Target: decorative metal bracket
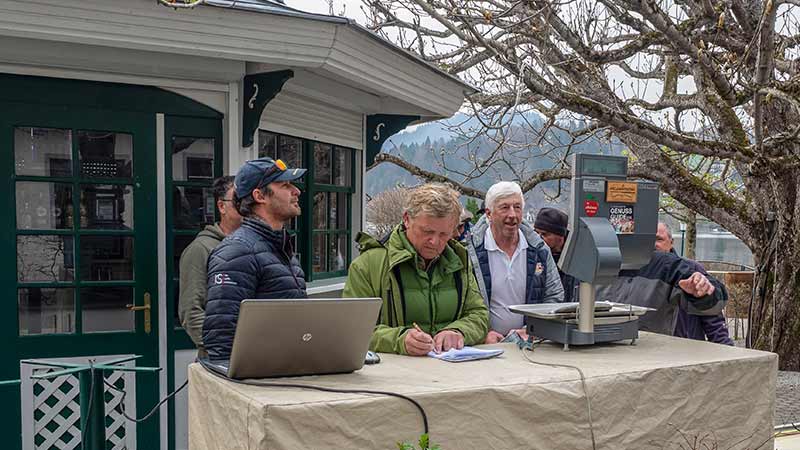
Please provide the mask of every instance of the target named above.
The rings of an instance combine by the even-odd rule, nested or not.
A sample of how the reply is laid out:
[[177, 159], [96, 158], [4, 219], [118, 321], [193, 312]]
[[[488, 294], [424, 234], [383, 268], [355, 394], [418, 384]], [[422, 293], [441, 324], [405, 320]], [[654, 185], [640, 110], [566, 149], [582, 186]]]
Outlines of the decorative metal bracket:
[[383, 143], [391, 136], [406, 128], [410, 123], [420, 120], [420, 116], [406, 115], [376, 114], [367, 116], [366, 163], [367, 167], [371, 166], [374, 162], [375, 157], [380, 153]]
[[242, 121], [242, 147], [249, 147], [253, 145], [255, 132], [258, 128], [262, 113], [267, 104], [280, 92], [284, 84], [295, 75], [292, 70], [283, 70], [279, 71], [247, 75], [243, 78], [243, 93], [242, 104], [243, 108]]

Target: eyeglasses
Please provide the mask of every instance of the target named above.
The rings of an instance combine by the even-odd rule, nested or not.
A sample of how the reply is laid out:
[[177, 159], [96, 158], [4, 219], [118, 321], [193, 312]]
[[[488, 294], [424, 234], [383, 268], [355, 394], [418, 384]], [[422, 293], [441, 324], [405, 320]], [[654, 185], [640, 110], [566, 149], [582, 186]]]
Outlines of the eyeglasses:
[[265, 171], [254, 189], [259, 189], [264, 181], [268, 177], [275, 173], [279, 171], [285, 171], [287, 168], [286, 164], [280, 159], [274, 160], [274, 165]]
[[227, 199], [224, 198], [220, 199], [219, 200], [219, 201], [226, 202], [231, 202], [235, 201], [232, 199]]

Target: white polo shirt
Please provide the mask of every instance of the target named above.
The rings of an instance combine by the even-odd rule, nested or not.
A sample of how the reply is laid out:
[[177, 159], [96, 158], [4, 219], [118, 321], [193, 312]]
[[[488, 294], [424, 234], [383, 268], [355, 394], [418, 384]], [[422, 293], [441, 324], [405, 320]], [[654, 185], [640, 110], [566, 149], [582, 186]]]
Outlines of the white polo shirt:
[[510, 330], [524, 327], [523, 316], [509, 311], [508, 307], [525, 303], [527, 264], [526, 259], [528, 244], [522, 232], [518, 229], [519, 241], [512, 257], [510, 257], [498, 247], [490, 228], [487, 228], [484, 244], [487, 251], [491, 278], [491, 300], [489, 304], [490, 322], [490, 328], [499, 333], [506, 335]]

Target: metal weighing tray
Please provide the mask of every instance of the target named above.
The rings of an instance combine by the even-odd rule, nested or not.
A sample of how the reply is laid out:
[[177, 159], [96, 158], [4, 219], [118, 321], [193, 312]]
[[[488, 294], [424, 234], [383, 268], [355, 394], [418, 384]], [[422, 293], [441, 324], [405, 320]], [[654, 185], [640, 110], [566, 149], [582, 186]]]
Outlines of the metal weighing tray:
[[583, 332], [579, 330], [577, 316], [577, 312], [555, 312], [559, 309], [576, 305], [575, 303], [536, 304], [510, 306], [509, 310], [526, 316], [527, 329], [530, 335], [560, 343], [564, 345], [564, 351], [568, 350], [570, 345], [589, 345], [605, 342], [611, 342], [630, 339], [633, 345], [638, 337], [638, 317], [653, 309], [626, 304], [609, 302], [611, 307], [607, 310], [595, 310], [594, 332]]
[[[510, 306], [509, 310], [529, 317], [533, 317], [543, 319], [575, 319], [577, 316], [577, 311], [573, 312], [557, 312], [557, 310], [571, 307], [578, 308], [578, 302], [563, 303], [527, 304]], [[640, 316], [654, 309], [621, 303], [611, 302], [597, 302], [595, 308], [595, 317], [626, 317]], [[600, 306], [609, 305], [611, 309], [605, 310], [598, 310]]]

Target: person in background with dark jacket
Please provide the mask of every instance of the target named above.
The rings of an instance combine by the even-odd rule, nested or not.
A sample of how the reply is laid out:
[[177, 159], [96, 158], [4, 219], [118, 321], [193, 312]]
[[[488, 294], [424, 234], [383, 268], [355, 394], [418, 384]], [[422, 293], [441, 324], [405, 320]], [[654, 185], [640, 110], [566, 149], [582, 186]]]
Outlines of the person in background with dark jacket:
[[656, 238], [655, 243], [655, 250], [665, 252], [676, 253], [674, 246], [674, 240], [672, 236], [672, 232], [669, 226], [665, 223], [659, 221], [657, 228]]
[[520, 186], [516, 183], [501, 181], [490, 187], [486, 195], [486, 213], [475, 226], [468, 240], [468, 250], [473, 263], [474, 273], [490, 315], [490, 330], [484, 343], [497, 343], [516, 332], [523, 340], [527, 338], [524, 317], [509, 310], [509, 306], [523, 304], [563, 302], [563, 289], [556, 265], [549, 249], [530, 224], [523, 221], [524, 199]]
[[228, 235], [240, 227], [242, 218], [233, 204], [234, 186], [234, 176], [224, 176], [216, 179], [213, 184], [213, 194], [220, 221], [212, 225], [207, 225], [185, 249], [181, 255], [179, 265], [180, 270], [179, 317], [182, 326], [198, 349], [198, 357], [205, 357], [206, 353], [202, 340], [202, 335], [205, 312], [207, 289], [207, 263], [209, 254]]
[[[562, 211], [554, 208], [545, 207], [540, 209], [534, 221], [534, 229], [549, 247], [554, 260], [558, 264], [568, 233], [568, 215]], [[561, 281], [564, 288], [564, 302], [572, 302], [577, 301], [576, 292], [578, 285], [577, 280], [572, 276], [565, 273], [559, 268], [558, 270]]]
[[471, 227], [471, 221], [474, 215], [469, 211], [465, 209], [462, 209], [459, 219], [459, 223], [453, 235], [453, 239], [466, 246], [466, 244]]
[[612, 301], [653, 308], [639, 319], [641, 330], [699, 340], [708, 340], [719, 344], [733, 345], [722, 317], [720, 313], [728, 297], [727, 291], [722, 283], [706, 273], [702, 266], [693, 261], [682, 258], [673, 253], [655, 251], [649, 263], [638, 270], [620, 270], [619, 278], [611, 285], [598, 288], [597, 301]]
[[[725, 319], [721, 312], [710, 315], [699, 315], [689, 314], [686, 307], [679, 307], [676, 312], [674, 329], [672, 334], [676, 336], [708, 341], [728, 345], [734, 345], [730, 337]], [[665, 252], [681, 259], [688, 270], [706, 274], [704, 267], [698, 262], [686, 258], [678, 257], [674, 247], [674, 242], [669, 225], [659, 221], [657, 229], [655, 245], [656, 253]], [[717, 281], [724, 290], [724, 285]]]
[[203, 332], [203, 342], [211, 360], [226, 360], [230, 357], [241, 301], [245, 299], [264, 298], [307, 298], [306, 286], [303, 273], [284, 226], [291, 219], [300, 215], [299, 197], [300, 191], [292, 182], [305, 175], [306, 169], [290, 169], [280, 160], [262, 158], [246, 162], [239, 170], [235, 179], [235, 200], [238, 211], [244, 217], [241, 227], [223, 240], [221, 244], [211, 253], [208, 263], [208, 296]]

